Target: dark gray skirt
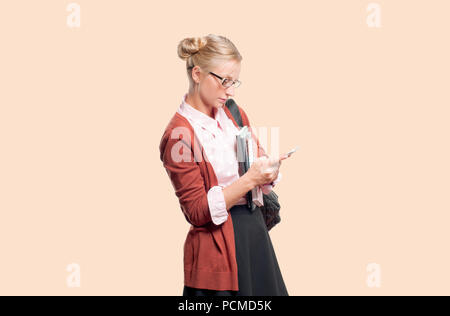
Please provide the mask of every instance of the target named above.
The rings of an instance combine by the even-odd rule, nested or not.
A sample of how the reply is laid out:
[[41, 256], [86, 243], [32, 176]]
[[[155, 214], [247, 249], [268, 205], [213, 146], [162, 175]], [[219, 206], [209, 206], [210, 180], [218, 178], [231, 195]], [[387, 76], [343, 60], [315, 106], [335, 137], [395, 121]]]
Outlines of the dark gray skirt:
[[250, 210], [247, 205], [235, 205], [230, 210], [235, 236], [236, 256], [238, 271], [238, 279], [239, 291], [230, 291], [232, 290], [221, 291], [195, 288], [184, 286], [183, 292], [183, 296], [289, 296], [283, 279], [266, 225], [262, 214], [260, 208], [256, 207], [254, 211]]

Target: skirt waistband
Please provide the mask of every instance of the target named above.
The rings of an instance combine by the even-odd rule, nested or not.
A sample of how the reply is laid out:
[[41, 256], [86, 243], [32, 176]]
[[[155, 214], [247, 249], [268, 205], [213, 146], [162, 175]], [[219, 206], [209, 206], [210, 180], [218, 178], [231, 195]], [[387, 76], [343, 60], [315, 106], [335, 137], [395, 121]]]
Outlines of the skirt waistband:
[[250, 211], [250, 209], [247, 204], [235, 204], [235, 205], [231, 207], [229, 211], [231, 212], [242, 211]]

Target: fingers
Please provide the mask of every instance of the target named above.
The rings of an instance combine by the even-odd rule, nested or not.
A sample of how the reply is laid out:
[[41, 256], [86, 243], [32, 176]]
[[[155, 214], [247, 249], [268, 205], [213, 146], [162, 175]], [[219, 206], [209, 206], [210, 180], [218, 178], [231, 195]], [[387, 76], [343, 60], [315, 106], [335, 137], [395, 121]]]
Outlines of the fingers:
[[272, 181], [271, 182], [275, 181], [277, 179], [279, 172], [278, 170], [273, 176]]

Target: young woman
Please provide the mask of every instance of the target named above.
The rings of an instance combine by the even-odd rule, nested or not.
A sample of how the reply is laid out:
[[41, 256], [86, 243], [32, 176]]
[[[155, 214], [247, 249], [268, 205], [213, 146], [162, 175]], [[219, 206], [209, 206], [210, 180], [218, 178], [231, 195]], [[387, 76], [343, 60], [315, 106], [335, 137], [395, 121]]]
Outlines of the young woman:
[[[239, 177], [236, 149], [236, 137], [239, 127], [225, 104], [228, 98], [234, 96], [235, 89], [240, 85], [239, 77], [242, 57], [231, 41], [224, 37], [211, 34], [204, 37], [186, 38], [178, 44], [178, 56], [185, 60], [189, 82], [189, 90], [182, 99], [181, 104], [164, 131], [160, 144], [160, 157], [178, 197], [183, 214], [191, 226], [184, 244], [184, 296], [223, 295], [236, 296], [267, 296], [288, 295], [266, 225], [259, 207], [252, 211], [247, 205], [247, 192], [259, 186], [266, 195], [281, 178], [279, 171], [282, 158], [270, 158], [266, 154], [255, 134], [251, 132], [257, 151], [257, 158], [247, 172]], [[242, 107], [238, 106], [243, 122], [251, 131], [250, 122]]]

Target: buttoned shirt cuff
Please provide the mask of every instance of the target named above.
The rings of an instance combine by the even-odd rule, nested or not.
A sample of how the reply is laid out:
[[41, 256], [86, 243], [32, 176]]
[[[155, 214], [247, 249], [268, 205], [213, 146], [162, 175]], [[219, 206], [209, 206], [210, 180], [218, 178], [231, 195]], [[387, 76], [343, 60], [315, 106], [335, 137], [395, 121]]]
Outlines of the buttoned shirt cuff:
[[207, 194], [208, 203], [212, 220], [215, 225], [219, 225], [226, 221], [228, 217], [228, 212], [226, 208], [226, 205], [222, 189], [224, 189], [220, 186], [214, 186], [210, 188]]
[[275, 185], [281, 180], [282, 176], [281, 172], [278, 172], [278, 176], [277, 177], [272, 183], [266, 184], [265, 184], [261, 186], [263, 194], [269, 194], [272, 190]]

